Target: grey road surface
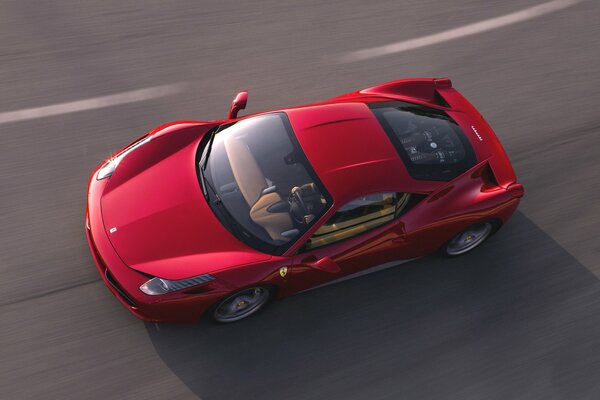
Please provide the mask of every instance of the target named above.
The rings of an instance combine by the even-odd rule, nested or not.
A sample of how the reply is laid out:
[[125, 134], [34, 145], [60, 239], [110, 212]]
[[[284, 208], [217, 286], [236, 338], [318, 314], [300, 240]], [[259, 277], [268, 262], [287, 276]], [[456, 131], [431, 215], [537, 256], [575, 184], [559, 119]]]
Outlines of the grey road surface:
[[[0, 2], [0, 113], [81, 100], [165, 84], [182, 83], [186, 89], [180, 94], [141, 102], [0, 125], [0, 398], [5, 399], [338, 399], [599, 399], [600, 395], [600, 26], [600, 1], [586, 0], [552, 14], [454, 41], [354, 63], [340, 63], [340, 56], [348, 52], [427, 35], [535, 6], [543, 0], [267, 1], [69, 1], [35, 2], [8, 0]], [[175, 119], [213, 119], [225, 116], [232, 96], [240, 89], [250, 90], [249, 112], [323, 99], [380, 82], [411, 76], [451, 76], [455, 85], [482, 111], [501, 139], [527, 192], [519, 211], [498, 235], [472, 254], [451, 261], [430, 257], [277, 302], [253, 319], [229, 326], [177, 326], [145, 324], [131, 317], [105, 288], [88, 253], [83, 227], [87, 179], [92, 169], [109, 154], [156, 125]]]

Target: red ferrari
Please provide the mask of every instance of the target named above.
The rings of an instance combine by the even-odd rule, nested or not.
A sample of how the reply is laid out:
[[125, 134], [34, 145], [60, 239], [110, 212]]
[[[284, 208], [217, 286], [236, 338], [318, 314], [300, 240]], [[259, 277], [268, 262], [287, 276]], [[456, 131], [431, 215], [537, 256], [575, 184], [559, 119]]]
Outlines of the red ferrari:
[[503, 225], [515, 211], [524, 192], [497, 137], [478, 111], [445, 79], [401, 79], [313, 104], [265, 112], [238, 118], [238, 111], [245, 108], [248, 93], [240, 92], [234, 100], [227, 119], [206, 122], [183, 121], [166, 124], [146, 134], [111, 157], [93, 172], [89, 184], [85, 230], [96, 265], [109, 289], [129, 311], [143, 320], [159, 322], [193, 322], [205, 315], [219, 322], [233, 322], [254, 314], [272, 300], [371, 269], [440, 251], [444, 256], [457, 256], [475, 249]]

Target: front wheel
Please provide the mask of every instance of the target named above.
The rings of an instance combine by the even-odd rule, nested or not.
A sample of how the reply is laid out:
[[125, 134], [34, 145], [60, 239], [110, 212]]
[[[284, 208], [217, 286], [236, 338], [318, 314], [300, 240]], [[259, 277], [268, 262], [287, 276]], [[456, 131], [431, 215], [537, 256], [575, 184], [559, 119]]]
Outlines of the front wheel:
[[215, 321], [222, 323], [234, 322], [250, 316], [265, 306], [271, 295], [271, 291], [266, 287], [260, 285], [255, 287], [247, 288], [239, 291], [221, 301], [214, 309], [212, 316]]
[[452, 238], [451, 240], [444, 245], [440, 251], [442, 255], [449, 257], [455, 257], [466, 253], [474, 249], [480, 245], [494, 233], [497, 229], [497, 224], [492, 221], [485, 221], [472, 225]]

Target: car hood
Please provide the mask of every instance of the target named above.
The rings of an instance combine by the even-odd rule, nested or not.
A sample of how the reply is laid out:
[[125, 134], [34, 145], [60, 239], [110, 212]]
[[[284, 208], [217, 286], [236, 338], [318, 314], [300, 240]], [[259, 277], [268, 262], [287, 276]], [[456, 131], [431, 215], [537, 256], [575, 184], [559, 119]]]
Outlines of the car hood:
[[141, 272], [168, 279], [181, 279], [234, 266], [256, 262], [270, 258], [270, 256], [252, 249], [235, 238], [217, 219], [206, 202], [197, 179], [195, 164], [197, 148], [202, 137], [213, 125], [187, 124], [168, 127], [169, 133], [157, 132], [151, 141], [127, 155], [109, 179], [101, 200], [102, 213], [106, 232], [115, 250], [128, 266]]

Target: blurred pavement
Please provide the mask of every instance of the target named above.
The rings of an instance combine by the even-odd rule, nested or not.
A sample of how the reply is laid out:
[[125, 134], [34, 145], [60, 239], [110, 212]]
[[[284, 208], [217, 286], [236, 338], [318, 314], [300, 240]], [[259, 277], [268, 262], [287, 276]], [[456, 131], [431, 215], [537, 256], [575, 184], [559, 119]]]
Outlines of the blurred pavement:
[[[598, 399], [600, 395], [600, 81], [600, 2], [589, 0], [539, 18], [446, 43], [354, 63], [342, 63], [339, 57], [348, 52], [423, 36], [517, 11], [544, 1], [421, 0], [399, 1], [174, 1], [32, 2], [5, 0], [0, 5], [0, 113], [80, 100], [180, 82], [186, 90], [176, 95], [99, 109], [0, 125], [0, 385], [3, 399], [57, 398], [260, 399]], [[516, 217], [482, 248], [463, 258], [450, 261], [429, 257], [375, 274], [303, 294], [276, 303], [255, 318], [234, 325], [160, 326], [142, 323], [130, 316], [104, 287], [89, 256], [83, 226], [87, 180], [92, 169], [111, 153], [154, 126], [176, 119], [213, 119], [224, 117], [237, 90], [250, 90], [249, 112], [316, 101], [389, 80], [415, 76], [451, 77], [455, 86], [481, 111], [500, 137], [527, 192]]]

